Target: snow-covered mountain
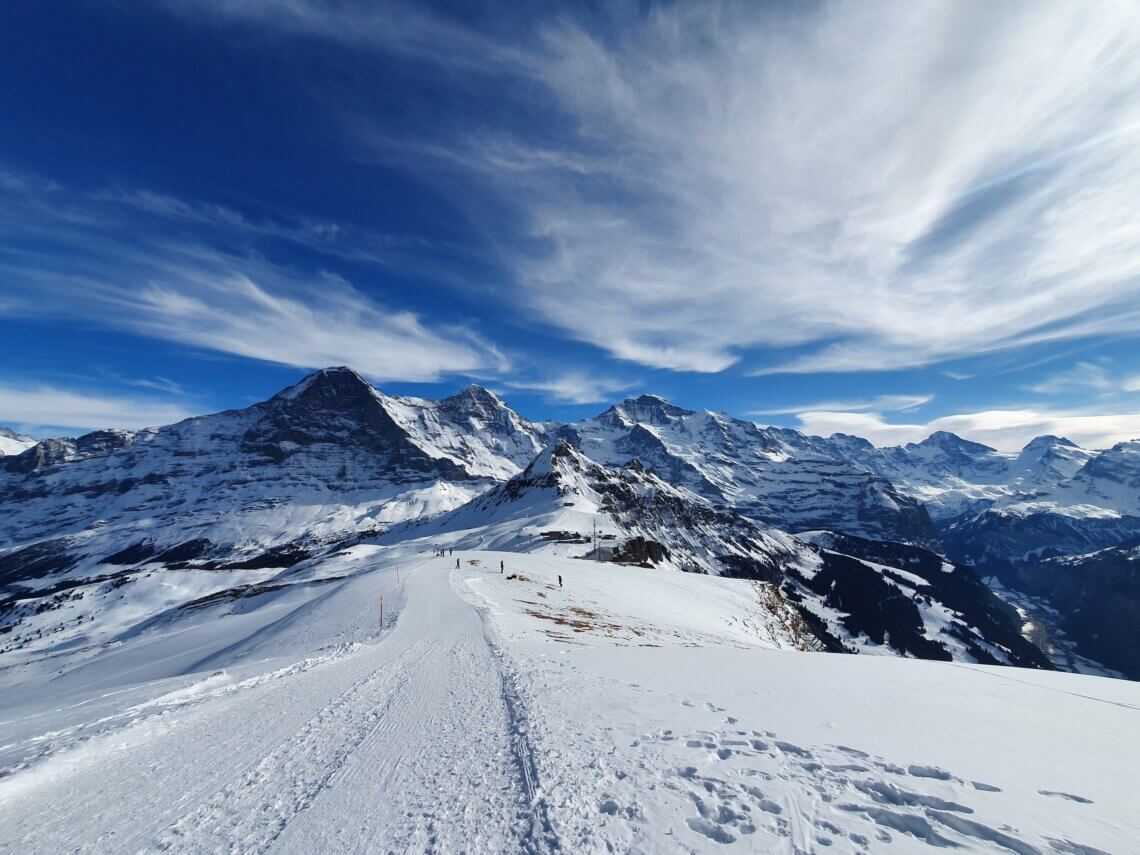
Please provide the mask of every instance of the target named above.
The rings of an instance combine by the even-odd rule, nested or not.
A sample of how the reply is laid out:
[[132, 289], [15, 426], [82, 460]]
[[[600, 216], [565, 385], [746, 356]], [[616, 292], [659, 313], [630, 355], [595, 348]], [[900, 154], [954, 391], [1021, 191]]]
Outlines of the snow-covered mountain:
[[[462, 531], [464, 546], [579, 555], [596, 522], [603, 553], [624, 561], [754, 580], [773, 585], [781, 607], [809, 626], [798, 633], [828, 647], [1037, 664], [1009, 631], [1013, 614], [959, 578], [976, 578], [964, 564], [979, 563], [1012, 585], [1022, 560], [1109, 548], [1140, 532], [1137, 442], [1093, 453], [1057, 437], [1038, 437], [1019, 454], [1005, 454], [944, 432], [903, 447], [881, 449], [851, 436], [811, 437], [789, 429], [765, 428], [720, 413], [687, 411], [651, 394], [631, 398], [577, 424], [532, 423], [477, 385], [439, 401], [382, 394], [349, 368], [321, 370], [260, 404], [141, 431], [99, 431], [74, 439], [47, 439], [0, 461], [0, 608], [12, 629], [6, 643], [45, 647], [99, 631], [83, 624], [112, 610], [108, 628], [271, 579], [337, 549], [370, 539], [390, 543]], [[28, 616], [82, 600], [71, 626], [58, 627]]]
[[1035, 475], [1048, 468], [1062, 476], [1012, 484], [1007, 494], [994, 500], [986, 509], [949, 520], [942, 535], [944, 549], [956, 559], [987, 567], [989, 571], [1000, 572], [1003, 567], [1054, 555], [1075, 555], [1110, 547], [1140, 535], [1140, 442], [1132, 440], [1097, 453], [1080, 452], [1059, 443], [1036, 461], [1045, 463], [1035, 469]]
[[18, 454], [38, 443], [36, 439], [30, 436], [24, 434], [20, 434], [8, 428], [0, 426], [0, 457], [14, 455]]
[[5, 510], [0, 526], [0, 545], [63, 539], [57, 546], [97, 556], [99, 551], [137, 539], [137, 553], [153, 556], [178, 545], [183, 559], [252, 554], [298, 536], [321, 537], [381, 528], [388, 522], [451, 508], [521, 469], [542, 446], [540, 430], [521, 419], [490, 393], [476, 387], [438, 402], [382, 395], [349, 368], [321, 370], [259, 405], [137, 432], [100, 431], [74, 439], [48, 439], [0, 464], [0, 504]]
[[456, 395], [436, 401], [425, 399], [374, 394], [390, 417], [403, 429], [417, 446], [434, 457], [452, 460], [471, 475], [502, 480], [520, 471], [544, 446], [547, 438], [545, 426], [525, 420], [503, 403], [493, 392], [472, 384]]
[[667, 480], [761, 522], [792, 531], [833, 529], [874, 538], [936, 546], [938, 535], [924, 507], [867, 468], [828, 451], [822, 444], [795, 431], [764, 430], [748, 422], [710, 411], [698, 413], [679, 408], [658, 397], [647, 394], [621, 402], [595, 418], [564, 427], [560, 433], [591, 458], [607, 465], [620, 465], [636, 458]]
[[1096, 453], [1078, 447], [1067, 439], [1051, 436], [1036, 437], [1017, 454], [1003, 453], [982, 444], [965, 440], [949, 432], [938, 431], [919, 443], [879, 448], [861, 438], [843, 434], [817, 440], [815, 448], [860, 465], [890, 481], [901, 491], [921, 501], [938, 524], [959, 518], [964, 514], [981, 511], [1001, 501], [1051, 488], [1073, 477]]
[[1021, 635], [1018, 614], [995, 597], [970, 568], [956, 567], [922, 548], [823, 532], [803, 540], [764, 526], [687, 489], [670, 484], [636, 460], [619, 467], [607, 468], [590, 459], [563, 438], [537, 456], [524, 472], [442, 517], [397, 527], [380, 540], [385, 543], [444, 542], [457, 548], [591, 557], [670, 571], [682, 570], [756, 581], [758, 601], [769, 614], [770, 633], [784, 645], [806, 649], [881, 653], [960, 661], [1047, 667], [1047, 659]]
[[1125, 442], [1101, 452], [1080, 448], [1064, 437], [1038, 436], [1016, 454], [1006, 453], [939, 431], [922, 442], [880, 449], [857, 437], [839, 434], [826, 438], [811, 438], [810, 447], [815, 454], [828, 454], [864, 468], [889, 481], [900, 492], [922, 503], [938, 526], [940, 547], [957, 561], [995, 568], [1048, 555], [1078, 554], [1114, 545], [1140, 534], [1140, 442]]
[[[455, 508], [521, 468], [538, 451], [540, 434], [489, 393], [472, 388], [439, 403], [381, 395], [352, 370], [342, 368], [319, 371], [268, 400], [248, 408], [185, 420], [175, 425], [135, 432], [100, 431], [75, 439], [48, 439], [0, 463], [0, 583], [7, 593], [0, 604], [8, 619], [70, 599], [89, 598], [87, 618], [121, 607], [123, 580], [131, 580], [140, 612], [150, 615], [237, 585], [256, 583], [332, 546], [384, 530], [393, 523]], [[90, 632], [79, 623], [64, 628], [69, 637]], [[54, 634], [35, 643], [58, 643], [64, 639]]]

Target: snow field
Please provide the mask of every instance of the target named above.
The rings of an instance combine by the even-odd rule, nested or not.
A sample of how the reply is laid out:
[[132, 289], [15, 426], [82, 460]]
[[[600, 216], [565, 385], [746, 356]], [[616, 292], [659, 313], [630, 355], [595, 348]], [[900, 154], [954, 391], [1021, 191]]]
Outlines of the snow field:
[[[485, 601], [519, 665], [530, 712], [538, 769], [559, 840], [573, 851], [599, 851], [908, 852], [950, 847], [999, 852], [1125, 852], [1140, 838], [1131, 782], [1140, 754], [1133, 735], [1140, 713], [1140, 685], [1068, 674], [878, 657], [765, 650], [763, 635], [733, 619], [747, 613], [750, 583], [533, 556], [506, 558], [527, 582], [463, 570], [454, 575]], [[534, 612], [579, 618], [562, 626]], [[497, 568], [499, 555], [477, 559]]]
[[[401, 547], [358, 546], [281, 579], [284, 587], [186, 613], [100, 648], [4, 668], [0, 681], [0, 852], [175, 851], [622, 852], [918, 852], [945, 847], [998, 852], [1127, 852], [1140, 833], [1133, 805], [1140, 685], [1092, 677], [871, 656], [846, 656], [773, 649], [776, 635], [755, 583], [538, 555], [462, 551], [442, 559]], [[379, 596], [385, 596], [385, 626], [379, 623]]]

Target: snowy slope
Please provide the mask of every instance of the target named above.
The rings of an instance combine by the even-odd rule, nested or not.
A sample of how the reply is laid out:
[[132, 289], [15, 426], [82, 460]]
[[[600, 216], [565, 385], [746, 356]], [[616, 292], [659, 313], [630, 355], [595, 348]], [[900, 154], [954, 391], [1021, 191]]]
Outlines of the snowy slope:
[[1130, 786], [1140, 751], [1131, 735], [1140, 704], [1138, 684], [1079, 676], [866, 656], [832, 656], [777, 649], [751, 582], [517, 553], [457, 552], [453, 559], [358, 545], [299, 569], [248, 595], [205, 603], [96, 649], [55, 653], [0, 672], [0, 842], [12, 851], [435, 851], [859, 851], [914, 852], [949, 846], [991, 852], [1124, 852], [1139, 833]]
[[[627, 600], [624, 583], [604, 579], [595, 564], [572, 570], [564, 561], [536, 557], [522, 567], [525, 583], [467, 571], [468, 585], [487, 605], [523, 668], [541, 779], [555, 806], [551, 815], [562, 839], [587, 850], [608, 845], [617, 851], [922, 851], [959, 846], [969, 851], [1060, 852], [1129, 851], [1139, 830], [1128, 785], [1138, 750], [1128, 735], [1140, 707], [1137, 686], [1097, 678], [871, 657], [772, 651], [669, 635], [674, 599], [640, 590]], [[689, 620], [705, 622], [702, 599], [693, 598]], [[651, 646], [612, 626], [639, 626]], [[646, 571], [625, 569], [648, 580], [660, 578]], [[552, 582], [556, 573], [564, 574], [563, 589]]]
[[0, 427], [0, 457], [14, 455], [18, 454], [38, 443], [36, 439], [30, 436], [18, 433], [8, 428]]
[[754, 580], [769, 617], [773, 636], [798, 649], [832, 650], [1046, 667], [1047, 659], [1021, 635], [1019, 615], [995, 597], [969, 568], [957, 567], [918, 547], [882, 543], [824, 532], [806, 541], [757, 523], [680, 487], [669, 484], [638, 463], [608, 469], [590, 460], [563, 439], [540, 454], [521, 474], [438, 519], [418, 521], [395, 527], [382, 537], [384, 544], [406, 543], [421, 548], [493, 549], [566, 556], [588, 556], [651, 567], [670, 574], [686, 571]]

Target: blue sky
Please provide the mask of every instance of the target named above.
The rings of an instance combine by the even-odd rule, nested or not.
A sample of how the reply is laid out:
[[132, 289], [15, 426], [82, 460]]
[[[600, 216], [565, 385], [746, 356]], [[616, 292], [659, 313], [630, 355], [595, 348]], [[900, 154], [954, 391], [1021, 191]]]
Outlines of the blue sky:
[[316, 366], [351, 364], [387, 391], [438, 396], [480, 381], [530, 418], [579, 419], [626, 395], [652, 390], [680, 404], [818, 432], [853, 431], [882, 444], [910, 441], [942, 428], [1007, 449], [1048, 431], [1099, 447], [1140, 432], [1140, 21], [1116, 5], [784, 3], [450, 5], [189, 0], [95, 3], [5, 3], [0, 27], [0, 423], [41, 434], [159, 423], [263, 399]]

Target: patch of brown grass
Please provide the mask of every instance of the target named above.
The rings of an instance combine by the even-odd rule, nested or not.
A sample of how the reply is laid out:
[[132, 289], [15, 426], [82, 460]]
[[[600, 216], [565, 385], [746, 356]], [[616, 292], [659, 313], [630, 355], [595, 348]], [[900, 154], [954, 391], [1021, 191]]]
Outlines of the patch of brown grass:
[[609, 634], [621, 630], [622, 626], [604, 621], [597, 614], [584, 609], [574, 608], [570, 610], [575, 616], [560, 614], [555, 614], [531, 608], [526, 610], [527, 614], [540, 619], [551, 622], [559, 626], [568, 628], [574, 632], [600, 631]]

